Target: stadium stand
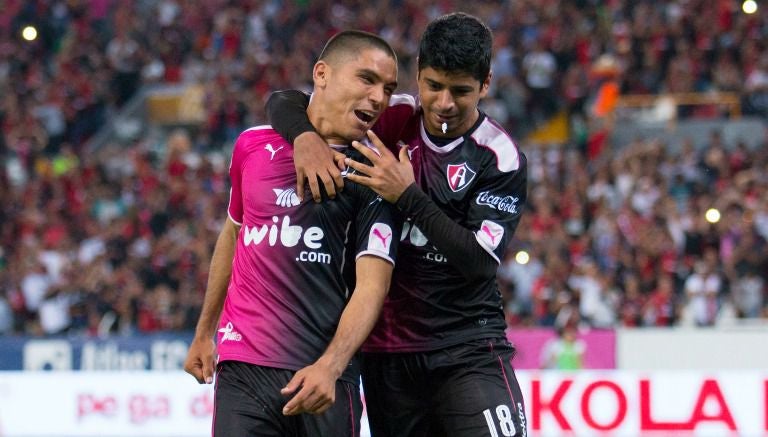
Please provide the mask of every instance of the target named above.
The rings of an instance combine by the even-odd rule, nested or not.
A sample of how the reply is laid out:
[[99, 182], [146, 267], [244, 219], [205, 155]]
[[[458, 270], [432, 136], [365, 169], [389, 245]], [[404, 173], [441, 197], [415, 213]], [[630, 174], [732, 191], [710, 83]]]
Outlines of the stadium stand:
[[[123, 2], [115, 0], [3, 1], [0, 16], [0, 158], [0, 333], [96, 335], [192, 330], [202, 301], [210, 255], [228, 198], [227, 169], [231, 143], [241, 130], [264, 122], [263, 104], [272, 89], [309, 88], [311, 66], [323, 40], [341, 28], [358, 28], [381, 34], [398, 50], [402, 92], [415, 92], [415, 43], [429, 19], [464, 6], [453, 0], [328, 1], [176, 0]], [[768, 148], [766, 142], [768, 91], [768, 7], [748, 16], [728, 3], [703, 0], [657, 2], [619, 0], [609, 1], [476, 1], [468, 11], [487, 21], [495, 33], [494, 85], [482, 108], [505, 124], [529, 157], [530, 202], [498, 275], [508, 321], [512, 326], [702, 326], [768, 318]]]

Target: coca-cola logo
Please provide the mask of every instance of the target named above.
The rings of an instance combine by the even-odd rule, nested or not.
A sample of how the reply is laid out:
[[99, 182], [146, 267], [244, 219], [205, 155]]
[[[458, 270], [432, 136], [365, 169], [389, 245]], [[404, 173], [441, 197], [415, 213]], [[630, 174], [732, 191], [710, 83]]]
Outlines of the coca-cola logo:
[[478, 194], [476, 201], [477, 205], [485, 206], [512, 214], [517, 213], [517, 204], [520, 198], [508, 195], [504, 196], [496, 195], [488, 191], [483, 191]]

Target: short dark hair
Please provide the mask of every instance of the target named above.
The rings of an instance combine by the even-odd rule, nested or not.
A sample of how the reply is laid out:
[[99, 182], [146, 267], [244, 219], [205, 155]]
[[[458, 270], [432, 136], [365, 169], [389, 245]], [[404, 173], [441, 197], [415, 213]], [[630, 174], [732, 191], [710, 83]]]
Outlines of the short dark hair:
[[371, 48], [376, 48], [388, 54], [397, 62], [397, 57], [395, 51], [385, 40], [378, 36], [368, 32], [357, 30], [345, 30], [335, 35], [328, 40], [317, 61], [323, 61], [332, 64], [348, 57], [357, 55], [360, 51]]
[[480, 19], [465, 13], [458, 12], [441, 16], [429, 23], [421, 38], [419, 50], [418, 65], [419, 71], [430, 67], [448, 74], [461, 73], [468, 74], [482, 83], [486, 80], [490, 72], [492, 53], [492, 32]]

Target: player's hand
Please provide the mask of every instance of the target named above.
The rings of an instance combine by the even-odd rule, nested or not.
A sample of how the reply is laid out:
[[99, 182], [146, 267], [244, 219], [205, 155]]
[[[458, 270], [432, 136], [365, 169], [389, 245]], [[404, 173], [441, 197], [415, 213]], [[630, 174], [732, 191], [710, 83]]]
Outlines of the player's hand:
[[184, 366], [184, 370], [193, 376], [201, 384], [209, 384], [213, 382], [213, 378], [215, 365], [216, 345], [212, 338], [196, 338], [192, 342], [189, 348]]
[[333, 154], [333, 159], [340, 171], [344, 171], [346, 169], [346, 165], [345, 162], [346, 156], [345, 154], [332, 149], [331, 150]]
[[362, 184], [372, 189], [384, 199], [391, 203], [395, 203], [406, 189], [415, 181], [412, 167], [408, 153], [408, 147], [404, 145], [400, 147], [399, 159], [392, 154], [375, 134], [370, 129], [367, 133], [368, 137], [382, 155], [377, 155], [374, 151], [357, 141], [353, 141], [352, 145], [374, 164], [371, 166], [349, 159], [344, 160], [346, 164], [361, 174], [348, 174], [347, 179]]
[[287, 416], [305, 413], [316, 414], [321, 414], [331, 407], [335, 400], [337, 373], [319, 361], [298, 371], [285, 387], [280, 391], [285, 397], [296, 393], [286, 404], [283, 409], [283, 414]]
[[294, 163], [297, 175], [297, 184], [296, 195], [303, 201], [305, 182], [308, 182], [314, 201], [319, 203], [322, 198], [321, 183], [330, 199], [335, 198], [337, 192], [343, 190], [343, 180], [335, 153], [319, 135], [313, 132], [305, 132], [297, 137], [294, 142]]

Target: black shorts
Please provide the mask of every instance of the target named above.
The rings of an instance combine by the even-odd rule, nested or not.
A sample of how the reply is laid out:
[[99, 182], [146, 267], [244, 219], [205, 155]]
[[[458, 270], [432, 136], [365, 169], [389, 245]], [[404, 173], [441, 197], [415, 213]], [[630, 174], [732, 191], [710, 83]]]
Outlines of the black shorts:
[[511, 364], [515, 349], [504, 339], [484, 339], [435, 351], [415, 353], [363, 353], [363, 385], [372, 437], [474, 437], [481, 436], [504, 437], [527, 435], [523, 397]]
[[282, 409], [289, 399], [279, 392], [294, 375], [295, 371], [260, 366], [236, 361], [224, 361], [218, 365], [215, 389], [215, 398], [212, 436], [217, 437], [359, 437], [362, 408], [359, 386], [339, 379], [336, 384], [336, 400], [329, 410], [319, 415], [303, 414], [292, 416], [283, 416]]

